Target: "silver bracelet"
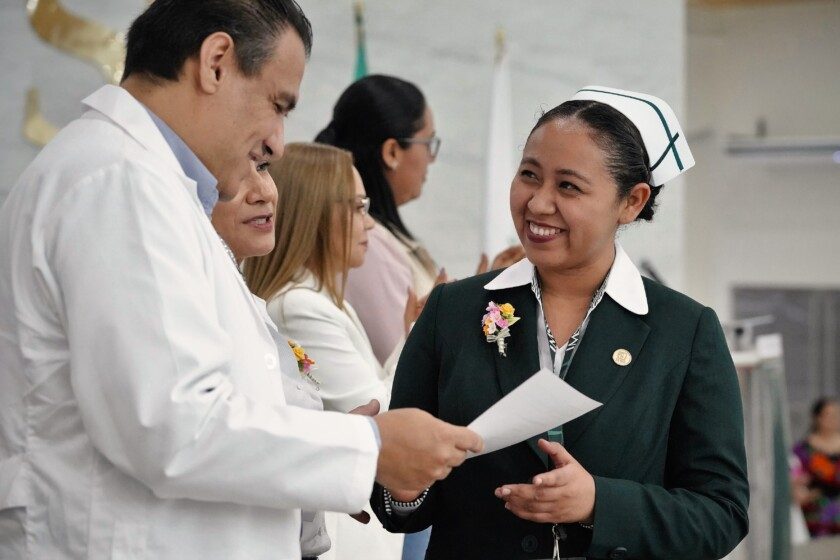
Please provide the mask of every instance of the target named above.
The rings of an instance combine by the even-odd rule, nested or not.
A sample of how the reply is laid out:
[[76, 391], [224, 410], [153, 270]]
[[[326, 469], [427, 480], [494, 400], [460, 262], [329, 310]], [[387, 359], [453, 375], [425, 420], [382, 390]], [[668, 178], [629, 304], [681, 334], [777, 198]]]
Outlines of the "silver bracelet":
[[387, 515], [392, 515], [392, 506], [406, 509], [410, 509], [419, 507], [427, 496], [429, 489], [424, 490], [416, 499], [409, 502], [402, 502], [395, 500], [388, 489], [383, 487], [384, 493], [384, 506]]

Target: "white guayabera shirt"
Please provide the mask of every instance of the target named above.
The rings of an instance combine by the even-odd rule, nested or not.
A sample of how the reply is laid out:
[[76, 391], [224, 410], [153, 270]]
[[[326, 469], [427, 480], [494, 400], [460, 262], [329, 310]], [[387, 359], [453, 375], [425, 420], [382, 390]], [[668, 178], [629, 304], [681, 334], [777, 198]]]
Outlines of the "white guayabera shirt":
[[273, 325], [268, 325], [200, 206], [195, 183], [187, 177], [146, 110], [127, 91], [107, 85], [85, 100], [88, 112], [62, 130], [25, 171], [0, 210], [0, 558], [99, 559], [111, 558], [300, 559], [300, 509], [357, 512], [366, 504], [373, 485], [378, 449], [369, 418], [306, 410], [286, 405]]

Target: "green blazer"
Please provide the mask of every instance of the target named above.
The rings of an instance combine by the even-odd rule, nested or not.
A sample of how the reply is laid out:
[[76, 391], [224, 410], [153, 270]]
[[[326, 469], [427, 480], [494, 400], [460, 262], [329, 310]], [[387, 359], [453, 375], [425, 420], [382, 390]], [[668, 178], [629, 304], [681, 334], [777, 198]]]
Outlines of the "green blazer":
[[[716, 313], [681, 294], [645, 279], [649, 314], [633, 315], [606, 295], [593, 313], [566, 379], [572, 386], [604, 405], [564, 426], [565, 444], [569, 452], [594, 476], [596, 489], [594, 529], [566, 524], [561, 557], [694, 559], [721, 558], [747, 534], [748, 493], [741, 399], [735, 370]], [[436, 287], [402, 351], [393, 387], [391, 408], [418, 407], [452, 424], [466, 425], [539, 369], [536, 323], [537, 303], [529, 285], [489, 292], [483, 288], [499, 271]], [[508, 511], [493, 490], [504, 483], [529, 483], [533, 476], [554, 467], [536, 445], [537, 438], [467, 461], [431, 489], [421, 507], [407, 517], [385, 515], [382, 488], [376, 487], [371, 498], [374, 510], [389, 532], [412, 532], [434, 526], [426, 559], [550, 559], [553, 549], [551, 525], [522, 520]], [[512, 304], [521, 320], [511, 328], [506, 358], [482, 334], [481, 320], [489, 301]], [[618, 366], [611, 357], [616, 349], [628, 349], [633, 359], [628, 366]]]

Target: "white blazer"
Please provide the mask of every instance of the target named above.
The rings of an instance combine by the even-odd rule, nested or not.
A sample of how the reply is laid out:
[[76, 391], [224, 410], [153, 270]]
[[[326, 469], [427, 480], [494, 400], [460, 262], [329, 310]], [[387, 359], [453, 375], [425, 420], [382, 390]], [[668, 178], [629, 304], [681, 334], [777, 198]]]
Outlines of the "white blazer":
[[63, 559], [300, 559], [300, 510], [358, 511], [368, 501], [379, 454], [369, 419], [287, 407], [278, 363], [277, 340], [199, 205], [194, 182], [188, 179], [142, 105], [120, 87], [106, 85], [85, 100], [88, 110], [45, 147], [16, 183], [0, 212], [0, 558]]
[[355, 310], [346, 300], [343, 311], [336, 305], [324, 288], [319, 289], [315, 277], [307, 271], [299, 281], [289, 285], [267, 303], [268, 314], [274, 322], [305, 349], [308, 355], [317, 362], [313, 375], [321, 384], [318, 389], [326, 410], [347, 412], [374, 399], [378, 400], [383, 410], [387, 409], [397, 361], [406, 337], [401, 338], [385, 365], [381, 365], [374, 354], [370, 341]]
[[[300, 281], [289, 285], [267, 304], [268, 313], [280, 328], [297, 342], [316, 363], [316, 369], [311, 373], [319, 383], [318, 392], [326, 410], [347, 412], [376, 398], [385, 410], [389, 403], [395, 365], [404, 342], [403, 336], [385, 367], [381, 366], [374, 353], [369, 340], [355, 310], [345, 300], [343, 310], [336, 306], [324, 288], [318, 289], [317, 282], [311, 273], [305, 272]], [[332, 545], [331, 549], [320, 556], [321, 560], [397, 560], [401, 558], [404, 536], [387, 532], [367, 505], [365, 509], [371, 516], [370, 524], [363, 525], [344, 514], [326, 513], [326, 526]]]

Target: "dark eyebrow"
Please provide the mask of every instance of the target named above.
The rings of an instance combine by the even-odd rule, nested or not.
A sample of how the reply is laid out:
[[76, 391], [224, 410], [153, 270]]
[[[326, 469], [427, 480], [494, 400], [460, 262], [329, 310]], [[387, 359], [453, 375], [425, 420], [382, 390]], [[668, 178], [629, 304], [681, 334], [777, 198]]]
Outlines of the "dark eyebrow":
[[[584, 176], [578, 172], [571, 169], [562, 168], [556, 170], [554, 174], [561, 175], [567, 175], [575, 177], [588, 184], [591, 185], [591, 181], [590, 181]], [[521, 164], [529, 164], [537, 167], [542, 169], [542, 167], [538, 160], [530, 156], [527, 156], [522, 158]]]
[[282, 102], [285, 106], [286, 112], [291, 112], [296, 107], [297, 103], [297, 97], [291, 94], [285, 92], [281, 92], [274, 97], [274, 102]]
[[577, 178], [586, 183], [591, 185], [591, 183], [586, 177], [574, 170], [568, 169], [558, 169], [555, 174], [564, 175], [569, 175]]

